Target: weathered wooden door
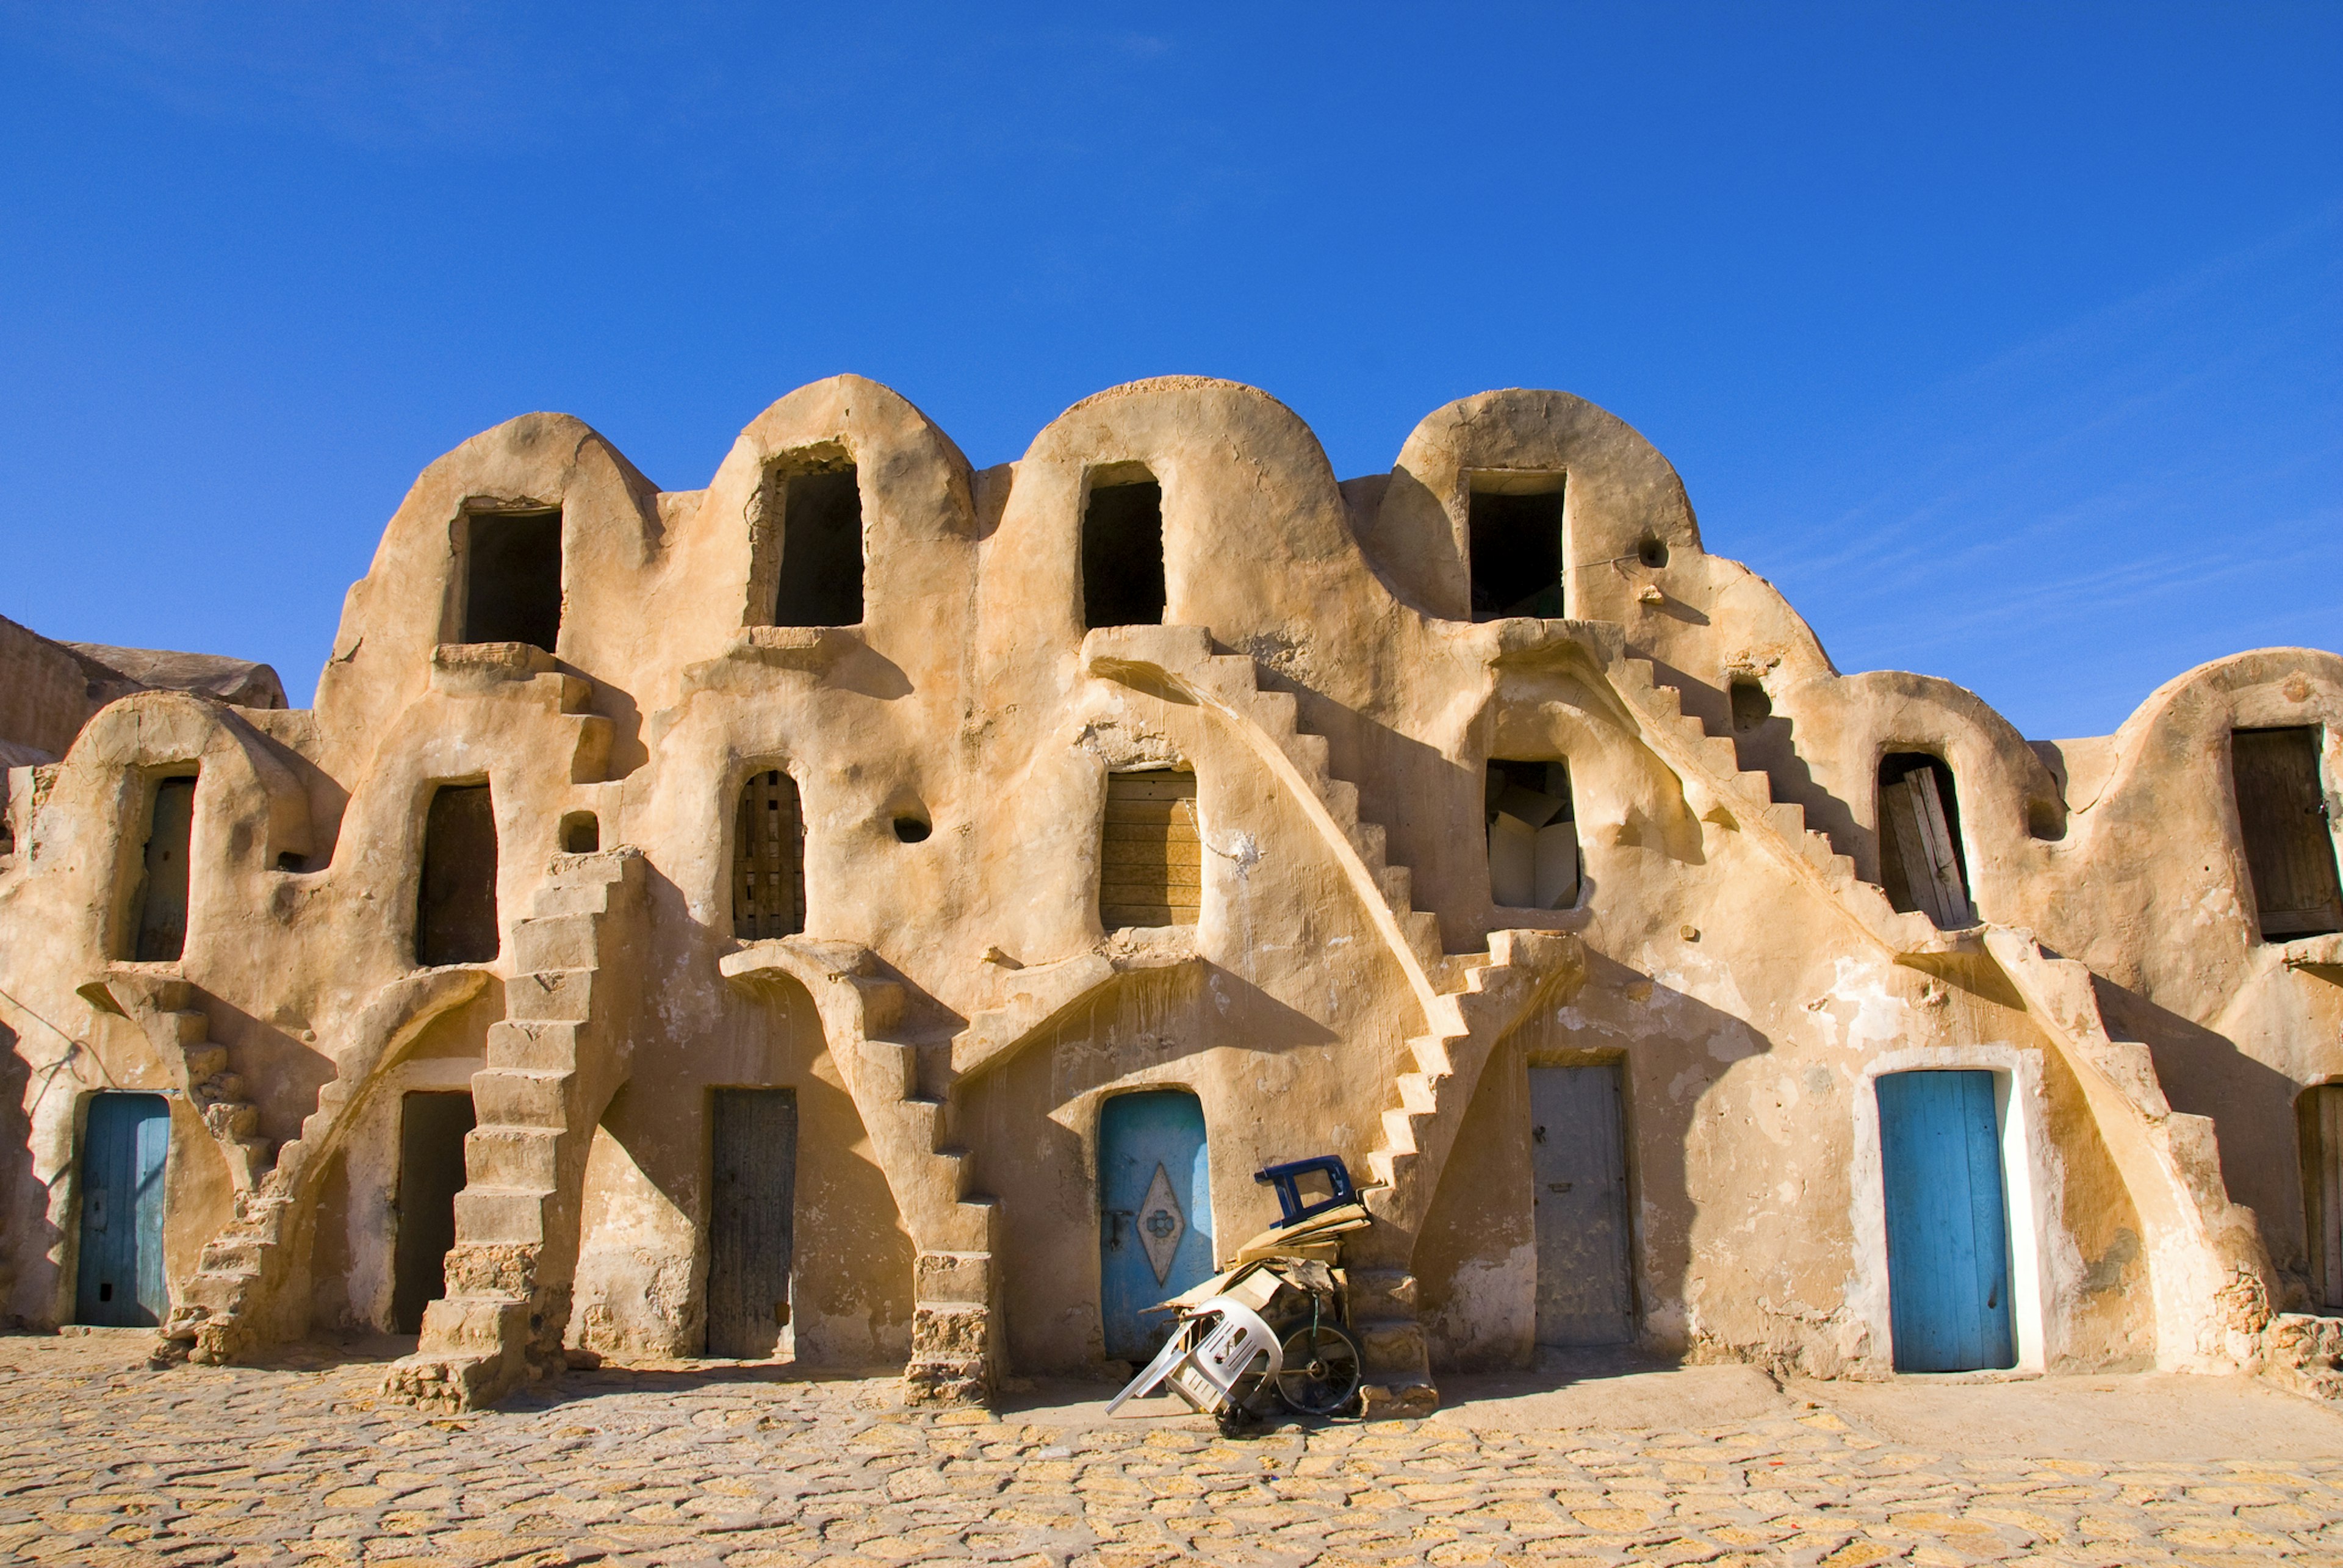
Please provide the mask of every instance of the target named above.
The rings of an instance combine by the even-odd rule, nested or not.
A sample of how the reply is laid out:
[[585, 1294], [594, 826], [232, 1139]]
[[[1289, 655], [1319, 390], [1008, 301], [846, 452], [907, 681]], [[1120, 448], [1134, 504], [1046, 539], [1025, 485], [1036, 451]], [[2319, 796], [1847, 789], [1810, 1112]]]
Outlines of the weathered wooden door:
[[2331, 1310], [2343, 1309], [2343, 1084], [2316, 1084], [2303, 1092], [2298, 1102], [2298, 1132], [2308, 1247], [2309, 1283], [2314, 1304]]
[[89, 1103], [82, 1150], [78, 1261], [75, 1322], [95, 1326], [146, 1326], [159, 1323], [170, 1305], [163, 1261], [165, 1181], [169, 1138], [169, 1112], [165, 1097], [146, 1093], [99, 1092]]
[[392, 1323], [397, 1333], [418, 1333], [427, 1302], [445, 1296], [445, 1260], [455, 1241], [455, 1197], [467, 1182], [464, 1139], [477, 1123], [472, 1095], [460, 1091], [413, 1091], [402, 1097], [394, 1260]]
[[1894, 1362], [1899, 1372], [1944, 1372], [2010, 1367], [2014, 1362], [2006, 1203], [1993, 1073], [1982, 1070], [1920, 1070], [1883, 1076], [1876, 1081], [1885, 1206]]
[[757, 1359], [773, 1355], [789, 1317], [797, 1118], [795, 1091], [790, 1089], [718, 1089], [713, 1094], [707, 1352], [715, 1356]]
[[1536, 1340], [1541, 1345], [1576, 1346], [1621, 1343], [1634, 1339], [1634, 1326], [1620, 1067], [1615, 1063], [1530, 1069], [1533, 1194], [1537, 1257]]
[[190, 855], [196, 778], [167, 778], [156, 783], [137, 900], [137, 925], [131, 956], [141, 961], [176, 961], [182, 956], [186, 930], [190, 889]]
[[1137, 1362], [1151, 1356], [1170, 1328], [1170, 1313], [1141, 1316], [1142, 1310], [1184, 1292], [1212, 1273], [1213, 1251], [1206, 1128], [1199, 1099], [1183, 1091], [1148, 1091], [1112, 1097], [1102, 1107], [1098, 1157], [1101, 1211], [1101, 1305], [1106, 1356]]
[[2232, 733], [2233, 787], [2262, 936], [2268, 940], [2343, 930], [2343, 886], [2339, 886], [2335, 843], [2319, 773], [2319, 731], [2312, 727], [2238, 731]]

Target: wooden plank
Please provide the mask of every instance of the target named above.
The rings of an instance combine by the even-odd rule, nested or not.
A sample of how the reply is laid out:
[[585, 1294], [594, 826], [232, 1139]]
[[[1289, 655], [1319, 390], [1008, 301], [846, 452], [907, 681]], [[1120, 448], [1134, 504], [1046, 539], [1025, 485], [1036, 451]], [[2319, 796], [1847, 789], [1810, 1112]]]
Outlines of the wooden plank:
[[2343, 1085], [2326, 1084], [2310, 1091], [2317, 1099], [2318, 1139], [2315, 1156], [2318, 1179], [2315, 1227], [2322, 1244], [2319, 1260], [2324, 1292], [2323, 1304], [2331, 1308], [2343, 1307]]
[[1948, 819], [1934, 769], [1921, 769], [1906, 779], [1913, 804], [1913, 816], [1924, 848], [1926, 874], [1934, 884], [1936, 903], [1944, 917], [1938, 923], [1942, 929], [1962, 929], [1976, 923]]
[[1892, 838], [1906, 904], [1913, 910], [1927, 915], [1939, 929], [1949, 929], [1949, 920], [1938, 899], [1936, 883], [1929, 870], [1931, 857], [1918, 821], [1918, 809], [1908, 778], [1880, 789], [1883, 840]]

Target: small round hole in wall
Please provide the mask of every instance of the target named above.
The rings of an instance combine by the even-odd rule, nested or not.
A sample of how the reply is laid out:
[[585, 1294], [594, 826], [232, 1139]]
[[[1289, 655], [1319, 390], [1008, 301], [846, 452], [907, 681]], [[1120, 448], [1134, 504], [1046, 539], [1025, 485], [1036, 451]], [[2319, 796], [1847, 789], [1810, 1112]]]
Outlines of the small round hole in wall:
[[1638, 545], [1636, 554], [1638, 559], [1644, 566], [1655, 568], [1664, 568], [1668, 564], [1669, 553], [1666, 542], [1655, 537], [1646, 537]]
[[930, 824], [921, 818], [910, 815], [899, 815], [893, 820], [893, 830], [899, 841], [908, 844], [919, 843], [929, 838], [931, 831]]

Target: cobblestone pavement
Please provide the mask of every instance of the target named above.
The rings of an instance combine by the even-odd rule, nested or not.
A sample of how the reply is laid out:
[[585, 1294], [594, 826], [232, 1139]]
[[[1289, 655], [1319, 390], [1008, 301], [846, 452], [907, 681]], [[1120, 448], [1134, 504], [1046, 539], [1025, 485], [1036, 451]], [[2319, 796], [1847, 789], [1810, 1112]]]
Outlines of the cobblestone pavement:
[[2343, 1563], [2343, 1457], [2133, 1462], [1947, 1452], [1901, 1445], [1831, 1409], [1827, 1387], [1793, 1390], [1760, 1418], [1693, 1430], [1502, 1430], [1439, 1421], [1339, 1424], [1228, 1442], [1201, 1420], [902, 1412], [890, 1380], [791, 1380], [772, 1367], [572, 1374], [558, 1390], [480, 1416], [434, 1418], [377, 1400], [378, 1362], [294, 1360], [271, 1368], [146, 1370], [138, 1338], [0, 1338], [0, 1550], [25, 1562], [136, 1565], [265, 1563], [872, 1564], [950, 1561], [1052, 1565], [1441, 1563]]

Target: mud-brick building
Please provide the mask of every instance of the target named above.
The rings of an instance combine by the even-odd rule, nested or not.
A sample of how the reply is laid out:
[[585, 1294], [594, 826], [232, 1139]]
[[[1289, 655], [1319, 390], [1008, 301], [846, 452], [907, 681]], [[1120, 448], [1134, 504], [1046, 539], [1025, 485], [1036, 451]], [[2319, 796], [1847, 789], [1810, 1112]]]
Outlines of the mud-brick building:
[[1339, 481], [1307, 427], [1260, 391], [1188, 377], [1127, 385], [1070, 408], [1014, 463], [981, 471], [895, 392], [844, 377], [793, 392], [751, 423], [705, 489], [662, 492], [578, 420], [533, 414], [474, 437], [421, 475], [356, 587], [310, 709], [154, 659], [102, 691], [72, 651], [11, 631], [0, 702], [10, 755], [0, 866], [0, 1039], [6, 1046], [5, 1310], [21, 1324], [156, 1322], [167, 1346], [211, 1361], [305, 1332], [418, 1332], [393, 1391], [441, 1406], [482, 1402], [568, 1359], [792, 1354], [807, 1365], [901, 1364], [920, 1398], [977, 1398], [1004, 1376], [1103, 1371], [1145, 1348], [1141, 1308], [1186, 1286], [1276, 1213], [1260, 1166], [1335, 1152], [1373, 1188], [1346, 1262], [1376, 1411], [1423, 1409], [1444, 1370], [1524, 1364], [1541, 1345], [1620, 1342], [1832, 1374], [1936, 1368], [2251, 1368], [2273, 1354], [2273, 1312], [2343, 1311], [2342, 658], [2305, 648], [2243, 653], [2172, 679], [2109, 738], [2030, 742], [1967, 690], [1910, 673], [1843, 674], [1766, 580], [1707, 550], [1674, 471], [1619, 419], [1563, 393], [1495, 391], [1430, 415], [1385, 475]]

